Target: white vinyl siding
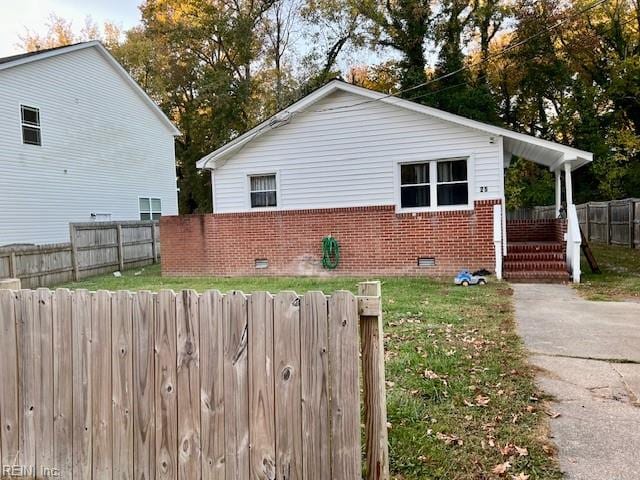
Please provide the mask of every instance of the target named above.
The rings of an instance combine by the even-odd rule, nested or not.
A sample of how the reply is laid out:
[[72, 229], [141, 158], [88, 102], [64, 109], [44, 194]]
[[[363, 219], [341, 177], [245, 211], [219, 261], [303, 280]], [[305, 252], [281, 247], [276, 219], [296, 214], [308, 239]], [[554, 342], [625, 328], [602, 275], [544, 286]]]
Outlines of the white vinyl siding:
[[245, 196], [247, 173], [255, 171], [261, 172], [278, 171], [278, 210], [326, 208], [399, 204], [399, 179], [398, 164], [453, 158], [469, 158], [469, 201], [502, 198], [502, 152], [498, 141], [486, 133], [431, 117], [396, 106], [377, 102], [370, 102], [356, 108], [323, 112], [317, 110], [363, 102], [363, 96], [339, 91], [310, 106], [307, 112], [295, 115], [289, 124], [279, 127], [255, 139], [229, 158], [213, 175], [215, 212], [235, 212], [251, 210]]
[[[85, 222], [93, 220], [91, 214], [109, 213], [112, 220], [137, 220], [139, 216], [139, 196], [161, 198], [163, 214], [177, 214], [177, 201], [174, 139], [166, 125], [95, 48], [88, 48], [0, 71], [0, 126], [2, 130], [0, 137], [0, 244], [68, 242], [68, 222]], [[20, 105], [39, 107], [43, 135], [42, 147], [23, 144], [20, 117]]]

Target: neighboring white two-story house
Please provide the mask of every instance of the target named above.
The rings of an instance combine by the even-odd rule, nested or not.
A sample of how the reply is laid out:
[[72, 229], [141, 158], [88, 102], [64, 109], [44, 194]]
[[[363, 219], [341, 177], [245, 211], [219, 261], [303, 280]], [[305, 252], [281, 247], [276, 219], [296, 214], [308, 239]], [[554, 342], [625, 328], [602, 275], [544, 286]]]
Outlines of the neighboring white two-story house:
[[180, 133], [162, 111], [101, 44], [94, 41], [14, 56], [0, 59], [0, 246], [17, 243], [55, 243], [69, 241], [69, 222], [154, 219], [161, 215], [174, 215], [178, 213], [174, 145], [174, 137]]

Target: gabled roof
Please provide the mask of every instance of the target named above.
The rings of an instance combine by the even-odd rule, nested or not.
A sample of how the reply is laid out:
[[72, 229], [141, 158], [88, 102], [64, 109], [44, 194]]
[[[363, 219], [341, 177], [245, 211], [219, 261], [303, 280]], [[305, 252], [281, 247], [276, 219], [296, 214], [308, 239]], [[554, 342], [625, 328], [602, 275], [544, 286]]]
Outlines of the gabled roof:
[[[491, 135], [503, 137], [505, 153], [522, 157], [526, 159], [546, 166], [553, 170], [568, 162], [573, 170], [593, 160], [593, 154], [589, 152], [481, 122], [389, 95], [384, 94], [338, 80], [334, 80], [321, 87], [247, 132], [207, 155], [197, 162], [197, 168], [213, 170], [224, 164], [226, 160], [245, 145], [267, 132], [289, 122], [295, 115], [310, 111], [309, 107], [336, 91], [343, 91], [363, 97], [363, 101], [352, 105], [356, 109], [361, 109], [375, 102], [389, 104], [459, 125], [481, 131]], [[338, 107], [334, 112], [348, 112], [350, 107]], [[331, 109], [325, 109], [324, 112], [331, 113]]]
[[25, 64], [35, 62], [84, 49], [93, 48], [101, 55], [140, 97], [165, 125], [174, 136], [180, 135], [180, 132], [160, 108], [138, 84], [102, 44], [98, 41], [89, 41], [31, 52], [0, 58], [0, 71], [21, 66]]

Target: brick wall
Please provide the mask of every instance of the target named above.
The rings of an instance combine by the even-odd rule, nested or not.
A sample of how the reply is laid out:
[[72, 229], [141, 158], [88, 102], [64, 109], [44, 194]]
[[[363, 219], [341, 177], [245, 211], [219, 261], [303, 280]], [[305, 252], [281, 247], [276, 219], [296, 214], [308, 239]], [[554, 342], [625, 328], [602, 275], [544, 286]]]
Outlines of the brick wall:
[[[216, 275], [224, 276], [287, 275], [450, 275], [462, 268], [486, 268], [492, 271], [495, 267], [492, 237], [493, 227], [493, 205], [500, 201], [476, 201], [475, 211], [457, 212], [433, 212], [417, 214], [396, 214], [393, 206], [220, 214], [161, 217], [162, 275], [179, 276]], [[341, 259], [337, 269], [329, 272], [321, 267], [321, 239], [330, 234], [337, 238], [341, 248]], [[431, 267], [417, 267], [417, 257], [435, 257], [436, 266]], [[255, 269], [255, 259], [267, 259], [269, 267], [265, 269]]]
[[566, 220], [562, 219], [529, 219], [525, 220], [507, 220], [507, 242], [560, 242], [564, 241], [564, 234], [566, 231]]

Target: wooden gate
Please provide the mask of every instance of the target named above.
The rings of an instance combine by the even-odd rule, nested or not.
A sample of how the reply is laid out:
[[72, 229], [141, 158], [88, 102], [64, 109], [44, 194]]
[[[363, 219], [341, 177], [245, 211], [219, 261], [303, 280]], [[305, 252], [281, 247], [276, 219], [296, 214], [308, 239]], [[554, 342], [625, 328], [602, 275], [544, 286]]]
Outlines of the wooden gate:
[[2, 467], [27, 477], [55, 476], [79, 479], [306, 479], [352, 480], [362, 477], [359, 357], [362, 344], [367, 479], [388, 478], [388, 461], [379, 283], [362, 284], [361, 292], [375, 294], [357, 297], [342, 290], [328, 297], [317, 291], [300, 296], [293, 292], [251, 294], [190, 291], [130, 292], [47, 290], [0, 291], [0, 455]]

